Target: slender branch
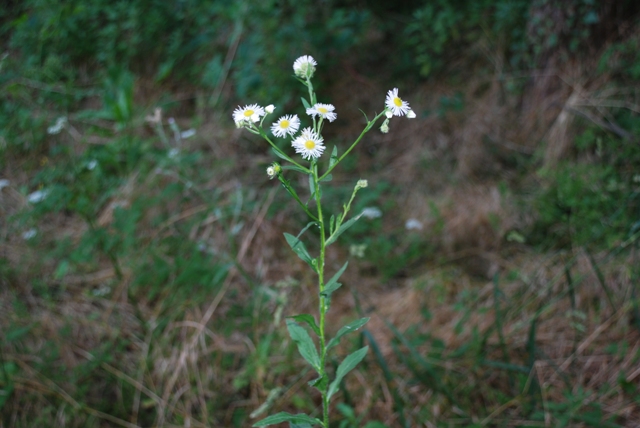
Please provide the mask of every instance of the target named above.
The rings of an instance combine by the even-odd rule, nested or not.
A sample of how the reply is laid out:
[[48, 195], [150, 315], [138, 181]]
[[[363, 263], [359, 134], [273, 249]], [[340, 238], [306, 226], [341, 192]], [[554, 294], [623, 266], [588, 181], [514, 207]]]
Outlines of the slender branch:
[[350, 146], [348, 150], [344, 152], [334, 164], [327, 169], [327, 171], [318, 179], [322, 180], [345, 158], [360, 141], [367, 132], [374, 126], [375, 122], [384, 115], [384, 110], [368, 123], [361, 133], [351, 146]]
[[307, 207], [300, 199], [295, 191], [288, 181], [279, 173], [278, 178], [282, 184], [289, 193], [299, 204], [303, 209], [310, 217], [316, 221], [319, 221], [317, 217], [311, 213], [311, 212]]

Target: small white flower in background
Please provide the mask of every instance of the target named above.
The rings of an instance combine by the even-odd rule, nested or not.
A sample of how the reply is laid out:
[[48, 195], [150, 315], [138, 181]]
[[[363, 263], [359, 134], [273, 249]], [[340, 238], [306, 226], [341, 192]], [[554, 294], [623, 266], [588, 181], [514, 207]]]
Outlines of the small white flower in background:
[[32, 193], [27, 196], [27, 201], [34, 204], [40, 202], [45, 199], [48, 195], [49, 191], [47, 190], [39, 190]]
[[416, 115], [414, 111], [410, 109], [407, 113], [407, 118], [411, 119], [416, 117]]
[[256, 104], [252, 104], [244, 107], [239, 107], [234, 111], [233, 116], [234, 121], [238, 127], [239, 122], [241, 125], [247, 122], [258, 122], [260, 119], [260, 117], [265, 115], [264, 109]]
[[1, 191], [4, 187], [8, 187], [10, 185], [10, 181], [7, 179], [0, 179], [0, 189]]
[[391, 118], [393, 117], [393, 113], [391, 111], [387, 110], [385, 112], [385, 116], [390, 119]]
[[197, 134], [195, 129], [188, 129], [188, 130], [181, 132], [180, 135], [181, 139], [187, 139]]
[[275, 106], [271, 104], [266, 107], [265, 108], [266, 113], [270, 114], [274, 112], [275, 108]]
[[408, 102], [402, 100], [398, 95], [398, 89], [394, 88], [393, 90], [388, 91], [385, 103], [387, 108], [392, 112], [394, 116], [402, 116], [406, 114], [410, 109]]
[[363, 216], [369, 219], [373, 219], [378, 218], [382, 216], [382, 212], [379, 208], [375, 207], [365, 207], [362, 212], [362, 216]]
[[293, 67], [295, 75], [302, 78], [311, 78], [315, 71], [317, 63], [311, 56], [306, 55], [302, 56], [295, 60]]
[[408, 230], [422, 230], [423, 226], [423, 225], [419, 220], [412, 218], [407, 220], [405, 224], [405, 228]]
[[292, 136], [298, 131], [300, 125], [300, 121], [297, 115], [285, 115], [278, 119], [278, 121], [272, 124], [271, 129], [272, 133], [277, 137], [284, 137], [288, 134]]
[[176, 148], [172, 148], [168, 153], [168, 157], [171, 159], [176, 159], [179, 155], [180, 152], [179, 149]]
[[327, 119], [331, 122], [337, 118], [337, 114], [334, 113], [335, 107], [330, 104], [326, 104], [318, 103], [311, 107], [305, 110], [307, 114], [313, 117], [318, 116], [322, 118]]
[[92, 170], [97, 166], [97, 161], [95, 160], [91, 160], [91, 161], [87, 163], [87, 169]]
[[67, 123], [67, 118], [65, 117], [60, 117], [56, 120], [55, 124], [47, 128], [47, 133], [50, 134], [56, 134], [60, 133]]
[[37, 230], [35, 229], [30, 229], [22, 234], [22, 238], [25, 240], [29, 240], [36, 236], [37, 234]]
[[281, 171], [281, 166], [276, 162], [275, 162], [269, 166], [266, 171], [269, 178], [270, 179], [272, 179], [278, 175]]
[[111, 292], [111, 288], [109, 286], [105, 285], [102, 285], [98, 288], [93, 290], [93, 295], [97, 297], [101, 297], [106, 295], [110, 293]]
[[349, 251], [350, 255], [354, 257], [362, 258], [364, 257], [364, 253], [366, 249], [367, 245], [365, 244], [354, 244], [350, 246]]
[[162, 109], [158, 107], [157, 106], [154, 110], [154, 114], [153, 115], [149, 115], [145, 117], [145, 121], [146, 121], [153, 124], [157, 124], [162, 122]]
[[320, 157], [325, 149], [323, 142], [323, 138], [312, 130], [309, 126], [302, 131], [302, 133], [291, 143], [297, 153], [301, 154], [304, 159], [310, 160], [311, 158], [316, 159]]
[[368, 181], [365, 179], [359, 179], [356, 185], [357, 188], [364, 188], [368, 187]]

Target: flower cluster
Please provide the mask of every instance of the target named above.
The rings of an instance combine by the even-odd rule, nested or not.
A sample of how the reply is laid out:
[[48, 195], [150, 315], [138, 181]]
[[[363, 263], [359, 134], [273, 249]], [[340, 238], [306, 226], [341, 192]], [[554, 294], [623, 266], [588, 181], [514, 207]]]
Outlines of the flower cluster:
[[[322, 121], [326, 119], [331, 123], [338, 118], [333, 104], [316, 103], [306, 109], [306, 114], [312, 117], [314, 126], [304, 128], [300, 134], [296, 136], [301, 124], [300, 118], [295, 114], [284, 115], [270, 125], [271, 134], [279, 138], [292, 137], [292, 146], [302, 158], [311, 161], [315, 161], [322, 155], [325, 149], [324, 140], [320, 134]], [[272, 104], [264, 108], [255, 103], [236, 109], [233, 114], [233, 120], [238, 128], [245, 128], [266, 138], [266, 134], [262, 130], [262, 123], [267, 115], [272, 113], [276, 109]], [[394, 116], [404, 116], [415, 119], [416, 115], [410, 107], [408, 102], [400, 98], [397, 87], [388, 91], [385, 101], [385, 108], [383, 112], [386, 117], [380, 128], [381, 132], [385, 133], [389, 132], [389, 121]], [[311, 88], [310, 80], [315, 72], [317, 63], [312, 56], [304, 55], [295, 60], [293, 67], [295, 75], [306, 85]], [[274, 165], [268, 167], [268, 174], [271, 179], [276, 175]], [[381, 117], [382, 113], [375, 118]]]

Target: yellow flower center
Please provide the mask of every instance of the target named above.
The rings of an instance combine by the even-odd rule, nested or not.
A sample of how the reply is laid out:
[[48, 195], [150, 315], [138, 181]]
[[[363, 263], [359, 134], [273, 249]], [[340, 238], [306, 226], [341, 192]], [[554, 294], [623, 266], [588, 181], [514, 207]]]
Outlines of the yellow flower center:
[[249, 109], [244, 111], [244, 116], [248, 118], [249, 117], [251, 117], [254, 113], [254, 111]]
[[327, 109], [323, 107], [319, 107], [318, 110], [321, 114], [325, 114], [329, 112], [328, 111]]
[[401, 107], [403, 103], [401, 99], [399, 97], [395, 97], [393, 100], [393, 102], [397, 107]]
[[309, 150], [313, 150], [316, 146], [316, 143], [312, 140], [307, 140], [304, 145], [305, 145], [305, 148]]
[[287, 129], [289, 127], [290, 123], [288, 120], [285, 119], [280, 122], [280, 127], [283, 129]]

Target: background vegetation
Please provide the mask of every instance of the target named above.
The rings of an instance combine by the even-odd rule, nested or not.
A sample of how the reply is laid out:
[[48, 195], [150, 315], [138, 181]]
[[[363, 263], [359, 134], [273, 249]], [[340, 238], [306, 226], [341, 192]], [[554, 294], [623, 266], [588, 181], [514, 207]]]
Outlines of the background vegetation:
[[343, 288], [335, 296], [330, 315], [336, 320], [359, 313], [373, 317], [366, 330], [345, 346], [344, 353], [366, 342], [373, 350], [342, 387], [336, 427], [535, 426], [627, 427], [640, 425], [640, 331], [638, 239], [640, 235], [640, 7], [635, 0], [510, 0], [360, 1], [68, 0], [5, 1], [0, 17], [0, 427], [198, 426], [246, 427], [269, 410], [319, 412], [319, 401], [302, 386], [310, 379], [284, 329], [283, 317], [315, 305], [309, 279], [281, 236], [306, 222], [263, 171], [273, 157], [265, 146], [234, 128], [230, 114], [238, 104], [272, 103], [288, 113], [299, 104], [290, 64], [303, 53], [318, 59], [318, 92], [337, 107], [339, 119], [326, 130], [326, 139], [345, 144], [361, 130], [359, 107], [368, 113], [382, 108], [386, 90], [398, 86], [419, 116], [412, 122], [391, 121], [391, 133], [369, 135], [343, 170], [336, 173], [328, 200], [341, 201], [357, 178], [368, 178], [371, 187], [359, 193], [356, 209], [377, 208], [382, 216], [357, 223], [327, 261], [352, 257]]

